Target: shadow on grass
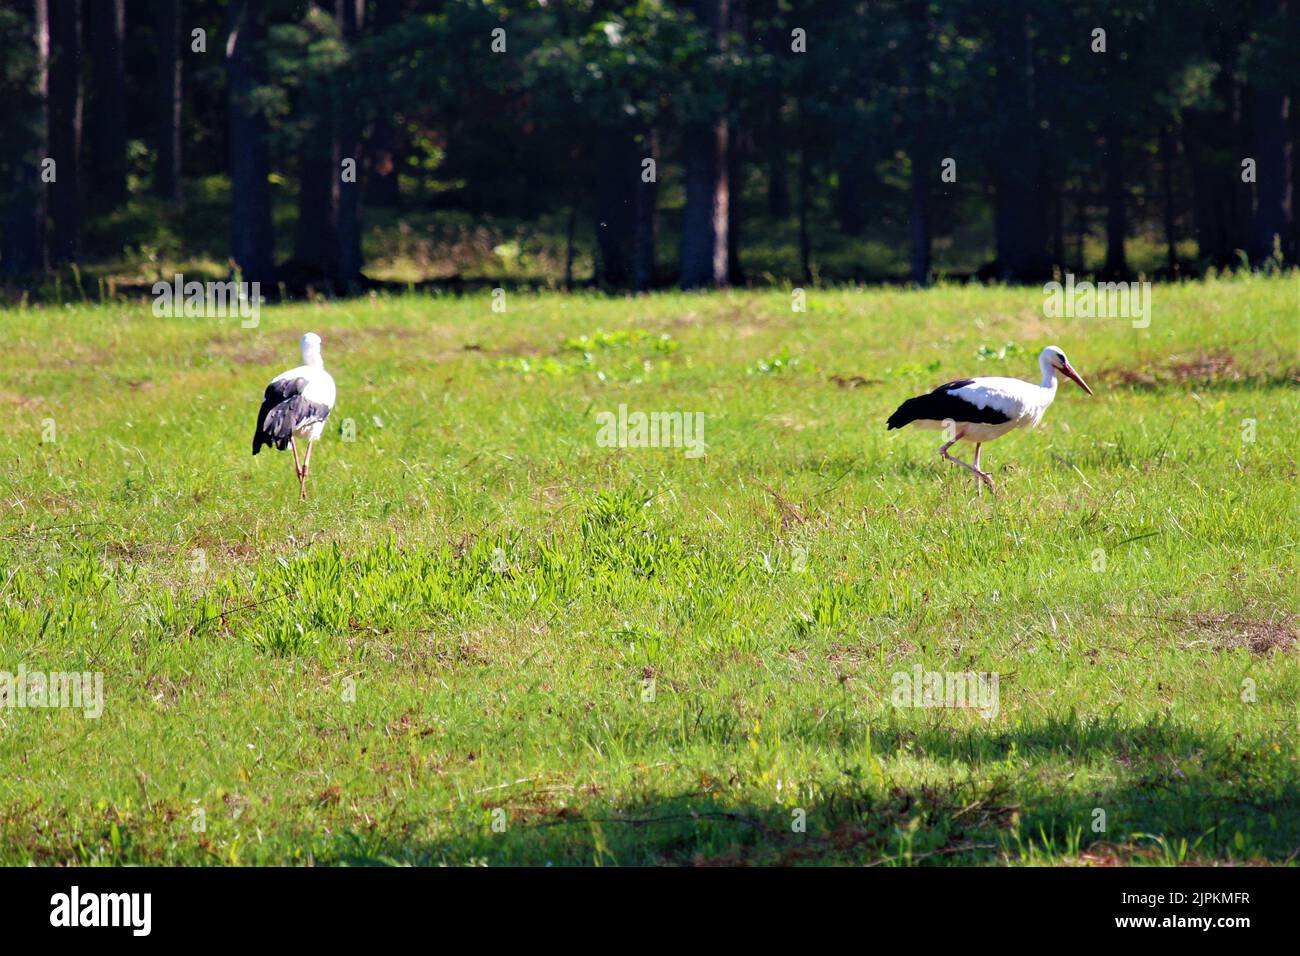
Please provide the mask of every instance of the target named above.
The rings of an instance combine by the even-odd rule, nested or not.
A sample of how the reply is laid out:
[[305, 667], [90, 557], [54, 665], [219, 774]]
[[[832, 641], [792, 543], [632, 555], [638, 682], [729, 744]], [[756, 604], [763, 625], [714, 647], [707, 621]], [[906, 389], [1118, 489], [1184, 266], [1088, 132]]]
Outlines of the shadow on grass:
[[[1165, 719], [1130, 725], [1114, 719], [1055, 719], [1006, 731], [890, 726], [860, 733], [819, 722], [796, 735], [829, 763], [842, 765], [839, 787], [769, 805], [727, 798], [727, 782], [702, 773], [700, 790], [611, 803], [575, 790], [558, 801], [552, 788], [508, 788], [484, 796], [475, 816], [482, 824], [454, 838], [434, 842], [408, 841], [392, 833], [345, 831], [313, 846], [314, 859], [321, 864], [373, 865], [486, 863], [493, 865], [615, 865], [806, 864], [930, 865], [1011, 862], [1287, 862], [1300, 852], [1300, 790], [1291, 761], [1268, 738], [1246, 743], [1228, 731], [1208, 733]], [[862, 752], [882, 756], [902, 754], [938, 765], [919, 780], [895, 781], [888, 770], [864, 780]], [[748, 746], [736, 733], [735, 764], [748, 760]], [[1076, 773], [1098, 781], [1074, 786]]]

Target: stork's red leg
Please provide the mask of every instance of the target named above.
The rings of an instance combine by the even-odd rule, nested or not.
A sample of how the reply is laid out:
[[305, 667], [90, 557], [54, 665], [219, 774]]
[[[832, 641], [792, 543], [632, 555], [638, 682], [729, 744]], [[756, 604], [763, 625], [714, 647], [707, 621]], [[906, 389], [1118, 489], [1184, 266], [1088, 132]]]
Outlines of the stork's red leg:
[[307, 450], [303, 461], [301, 477], [301, 498], [305, 500], [307, 496], [306, 493], [306, 483], [308, 478], [309, 462], [314, 445], [313, 441], [309, 440]]
[[[295, 471], [300, 484], [300, 499], [306, 498], [305, 487], [305, 463], [300, 465], [295, 440], [291, 434], [290, 442], [294, 457], [295, 465]], [[310, 442], [307, 455], [310, 453]]]
[[974, 473], [979, 474], [978, 470], [974, 468], [968, 463], [954, 457], [949, 454], [948, 449], [963, 438], [965, 433], [962, 432], [957, 434], [955, 438], [941, 446], [940, 451], [940, 455], [944, 459], [967, 469]]
[[990, 474], [981, 469], [980, 461], [981, 443], [977, 443], [974, 459], [974, 466], [978, 476], [981, 481], [989, 486], [991, 491], [996, 491], [995, 486]]
[[[951, 456], [948, 452], [948, 449], [962, 439], [965, 433], [961, 432], [953, 440], [943, 445], [940, 450], [941, 457], [970, 471], [980, 480], [988, 484], [991, 490], [995, 490], [991, 477], [976, 466]], [[976, 460], [977, 463], [981, 444], [977, 443], [976, 448]]]

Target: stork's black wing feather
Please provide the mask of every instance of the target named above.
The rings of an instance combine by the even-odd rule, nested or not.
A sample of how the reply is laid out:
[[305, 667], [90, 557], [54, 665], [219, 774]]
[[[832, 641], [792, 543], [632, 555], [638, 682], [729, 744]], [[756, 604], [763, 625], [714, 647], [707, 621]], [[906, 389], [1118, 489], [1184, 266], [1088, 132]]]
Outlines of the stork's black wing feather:
[[276, 380], [269, 384], [265, 391], [263, 401], [258, 413], [251, 454], [257, 455], [263, 445], [276, 445], [281, 451], [286, 447], [289, 435], [285, 434], [282, 439], [279, 433], [283, 417], [278, 415], [275, 422], [269, 421], [270, 415], [278, 406], [299, 395], [306, 385], [306, 378]]
[[263, 402], [258, 414], [257, 425], [253, 439], [252, 452], [256, 456], [263, 445], [273, 445], [281, 451], [287, 447], [294, 432], [326, 419], [330, 410], [326, 406], [308, 401], [302, 394], [308, 383], [306, 378], [299, 377], [295, 379], [284, 379], [272, 382], [265, 391]]
[[972, 384], [972, 379], [953, 381], [940, 386], [930, 393], [905, 400], [887, 420], [887, 429], [896, 429], [918, 420], [948, 421], [989, 424], [1003, 424], [1011, 420], [1008, 415], [992, 407], [980, 408], [960, 397], [948, 393]]

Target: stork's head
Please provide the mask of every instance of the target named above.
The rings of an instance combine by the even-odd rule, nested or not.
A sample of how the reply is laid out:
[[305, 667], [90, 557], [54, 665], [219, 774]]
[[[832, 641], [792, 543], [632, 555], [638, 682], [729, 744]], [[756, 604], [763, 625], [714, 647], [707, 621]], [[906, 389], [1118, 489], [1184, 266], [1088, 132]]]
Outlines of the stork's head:
[[304, 365], [322, 366], [323, 362], [321, 354], [321, 347], [322, 341], [319, 335], [313, 332], [308, 332], [303, 335], [301, 342], [302, 361]]
[[1045, 381], [1050, 376], [1058, 372], [1074, 381], [1090, 395], [1094, 395], [1092, 390], [1072, 367], [1068, 361], [1063, 350], [1055, 346], [1048, 346], [1040, 354], [1040, 365]]

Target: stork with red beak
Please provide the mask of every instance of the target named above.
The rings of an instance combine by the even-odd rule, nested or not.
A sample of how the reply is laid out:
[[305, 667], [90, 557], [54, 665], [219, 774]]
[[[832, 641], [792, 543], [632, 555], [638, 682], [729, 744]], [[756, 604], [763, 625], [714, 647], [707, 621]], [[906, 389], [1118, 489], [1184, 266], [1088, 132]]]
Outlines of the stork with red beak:
[[[911, 424], [924, 429], [947, 430], [948, 441], [939, 448], [941, 457], [972, 472], [979, 480], [995, 490], [991, 476], [980, 468], [981, 445], [1018, 428], [1036, 426], [1056, 396], [1058, 372], [1072, 380], [1092, 396], [1092, 391], [1070, 364], [1061, 348], [1049, 346], [1040, 353], [1039, 362], [1042, 378], [1040, 385], [1006, 377], [985, 377], [962, 379], [946, 383], [927, 394], [908, 399], [887, 420], [888, 430]], [[950, 456], [948, 449], [963, 439], [976, 443], [973, 464]]]

